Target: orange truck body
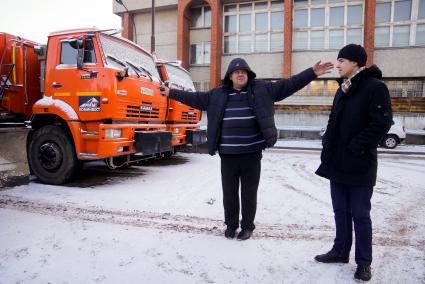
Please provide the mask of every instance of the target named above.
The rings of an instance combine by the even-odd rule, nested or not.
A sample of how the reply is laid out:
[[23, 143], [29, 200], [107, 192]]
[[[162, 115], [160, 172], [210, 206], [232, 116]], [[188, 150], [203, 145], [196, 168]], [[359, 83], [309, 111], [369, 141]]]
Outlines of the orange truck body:
[[[6, 110], [0, 113], [0, 120], [13, 121], [15, 118], [21, 120], [29, 118], [32, 113], [32, 107], [35, 102], [41, 98], [40, 88], [40, 84], [29, 84], [26, 82], [38, 82], [40, 75], [40, 65], [38, 55], [34, 52], [34, 48], [38, 43], [24, 39], [5, 33], [0, 33], [0, 67], [1, 84], [7, 85], [7, 92], [0, 94], [1, 98], [0, 103], [0, 109]], [[17, 116], [10, 115], [15, 113]]]
[[[0, 110], [4, 117], [21, 114], [31, 121], [32, 133], [29, 138], [28, 154], [30, 166], [41, 181], [48, 183], [59, 184], [67, 181], [77, 172], [79, 161], [105, 159], [110, 167], [116, 167], [136, 161], [159, 156], [173, 151], [171, 143], [172, 135], [167, 129], [166, 120], [168, 103], [166, 98], [160, 94], [159, 89], [161, 82], [152, 55], [140, 47], [126, 40], [95, 29], [79, 29], [50, 33], [47, 46], [45, 46], [0, 32], [0, 49], [2, 72], [2, 78], [9, 77], [7, 81], [3, 80], [2, 97], [0, 103]], [[61, 132], [59, 136], [70, 140], [74, 157], [70, 157], [65, 148], [58, 139], [48, 140], [48, 131]], [[60, 159], [69, 164], [67, 171], [60, 167]], [[7, 69], [11, 63], [14, 67], [11, 73]]]
[[[168, 104], [168, 111], [166, 119], [167, 126], [167, 130], [173, 134], [172, 145], [177, 149], [181, 146], [188, 145], [195, 146], [206, 142], [206, 131], [200, 129], [201, 111], [181, 103], [173, 99], [169, 99]], [[170, 62], [159, 59], [156, 62], [157, 67], [162, 79], [169, 87], [181, 89], [194, 92], [195, 88], [189, 73], [177, 62]]]

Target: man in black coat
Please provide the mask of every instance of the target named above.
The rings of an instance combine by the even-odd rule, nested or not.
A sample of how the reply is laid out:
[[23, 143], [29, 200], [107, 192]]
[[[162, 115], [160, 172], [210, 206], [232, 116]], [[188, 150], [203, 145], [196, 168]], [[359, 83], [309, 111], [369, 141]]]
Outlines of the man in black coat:
[[209, 154], [214, 155], [218, 150], [221, 160], [221, 168], [225, 222], [227, 226], [225, 233], [225, 238], [234, 238], [239, 225], [239, 184], [241, 184], [241, 199], [242, 211], [241, 230], [237, 236], [237, 240], [245, 240], [250, 238], [255, 227], [254, 222], [257, 203], [257, 193], [260, 176], [261, 166], [262, 150], [275, 144], [277, 140], [277, 131], [274, 120], [274, 102], [282, 100], [291, 95], [305, 86], [318, 76], [328, 73], [333, 66], [330, 62], [321, 64], [317, 62], [314, 66], [288, 79], [283, 79], [273, 83], [255, 79], [256, 75], [250, 68], [244, 59], [235, 58], [230, 63], [226, 72], [223, 85], [205, 92], [189, 92], [173, 89], [169, 89], [163, 84], [161, 93], [185, 104], [201, 110], [207, 111], [207, 139]]
[[340, 86], [336, 93], [325, 134], [322, 139], [323, 149], [321, 155], [321, 164], [315, 173], [330, 180], [331, 197], [335, 217], [336, 235], [332, 249], [327, 253], [314, 257], [317, 261], [327, 263], [348, 263], [352, 242], [353, 222], [355, 234], [355, 260], [358, 266], [354, 276], [358, 279], [366, 281], [371, 280], [372, 244], [372, 227], [370, 215], [373, 188], [376, 182], [377, 170], [377, 147], [379, 142], [391, 127], [392, 121], [391, 103], [388, 89], [382, 81], [382, 73], [376, 65], [366, 68], [367, 54], [361, 45], [349, 44], [340, 50], [336, 67], [341, 77], [338, 81]]

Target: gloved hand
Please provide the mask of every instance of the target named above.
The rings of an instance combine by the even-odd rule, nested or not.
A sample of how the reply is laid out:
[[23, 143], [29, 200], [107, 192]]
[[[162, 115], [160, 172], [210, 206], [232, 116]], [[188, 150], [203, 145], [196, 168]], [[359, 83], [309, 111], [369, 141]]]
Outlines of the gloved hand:
[[163, 95], [168, 97], [169, 95], [169, 90], [170, 90], [165, 84], [161, 84], [160, 88], [158, 89], [160, 89], [160, 93]]

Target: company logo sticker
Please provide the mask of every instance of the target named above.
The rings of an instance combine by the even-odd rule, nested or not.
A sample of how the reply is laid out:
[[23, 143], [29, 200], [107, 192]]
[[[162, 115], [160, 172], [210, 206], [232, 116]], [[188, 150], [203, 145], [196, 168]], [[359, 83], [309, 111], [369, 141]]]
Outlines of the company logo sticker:
[[100, 97], [98, 96], [91, 96], [93, 97], [85, 96], [80, 96], [79, 99], [79, 111], [86, 112], [100, 112]]

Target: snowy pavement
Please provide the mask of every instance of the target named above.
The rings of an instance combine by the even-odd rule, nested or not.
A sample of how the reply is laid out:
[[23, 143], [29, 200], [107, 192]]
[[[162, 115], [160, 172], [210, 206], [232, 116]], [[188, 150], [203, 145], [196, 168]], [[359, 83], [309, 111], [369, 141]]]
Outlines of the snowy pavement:
[[[255, 231], [252, 239], [243, 242], [225, 239], [222, 235], [224, 230], [219, 157], [200, 154], [179, 154], [169, 160], [159, 161], [148, 167], [135, 167], [125, 170], [109, 170], [101, 163], [91, 163], [76, 181], [65, 186], [52, 186], [39, 184], [35, 180], [28, 185], [0, 191], [0, 283], [282, 283], [354, 283], [353, 276], [356, 267], [353, 252], [349, 264], [321, 264], [313, 261], [314, 255], [325, 252], [330, 248], [334, 236], [333, 217], [327, 181], [313, 174], [319, 163], [319, 151], [274, 149], [264, 151]], [[377, 184], [372, 201], [372, 218], [374, 226], [374, 261], [372, 267], [373, 277], [371, 283], [424, 283], [425, 275], [425, 180], [425, 161], [424, 156], [384, 154], [380, 156]]]

